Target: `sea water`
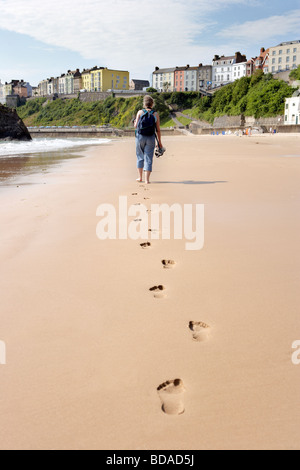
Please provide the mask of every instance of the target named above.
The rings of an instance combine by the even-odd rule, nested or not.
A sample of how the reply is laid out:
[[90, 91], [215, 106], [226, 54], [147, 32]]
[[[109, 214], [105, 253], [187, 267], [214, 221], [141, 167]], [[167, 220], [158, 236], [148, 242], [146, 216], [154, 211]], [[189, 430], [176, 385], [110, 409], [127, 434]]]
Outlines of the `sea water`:
[[88, 147], [108, 144], [110, 141], [109, 139], [91, 138], [36, 138], [31, 141], [8, 141], [0, 140], [0, 185], [4, 185], [11, 184], [16, 178], [48, 171], [67, 159], [82, 157], [81, 153]]

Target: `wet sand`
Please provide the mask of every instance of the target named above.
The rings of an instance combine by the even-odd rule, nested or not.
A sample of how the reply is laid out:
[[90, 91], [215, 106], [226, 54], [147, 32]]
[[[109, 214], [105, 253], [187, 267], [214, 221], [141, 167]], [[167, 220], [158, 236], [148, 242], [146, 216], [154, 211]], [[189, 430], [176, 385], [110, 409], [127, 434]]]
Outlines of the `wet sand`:
[[[0, 339], [6, 343], [7, 365], [0, 365], [0, 449], [299, 449], [300, 408], [299, 404], [300, 368], [292, 363], [292, 343], [300, 338], [299, 295], [300, 266], [299, 237], [300, 223], [299, 136], [276, 135], [244, 137], [227, 136], [167, 137], [163, 141], [168, 150], [162, 159], [156, 160], [151, 185], [147, 186], [136, 183], [134, 140], [129, 139], [87, 151], [87, 158], [72, 160], [59, 171], [44, 176], [46, 184], [9, 188], [1, 195], [0, 272], [1, 294], [0, 317]], [[205, 245], [201, 251], [185, 251], [185, 240], [149, 240], [151, 246], [140, 247], [145, 240], [98, 240], [96, 209], [102, 203], [118, 205], [120, 195], [128, 197], [128, 204], [145, 204], [149, 210], [154, 203], [205, 204]], [[167, 270], [163, 261], [173, 261]]]

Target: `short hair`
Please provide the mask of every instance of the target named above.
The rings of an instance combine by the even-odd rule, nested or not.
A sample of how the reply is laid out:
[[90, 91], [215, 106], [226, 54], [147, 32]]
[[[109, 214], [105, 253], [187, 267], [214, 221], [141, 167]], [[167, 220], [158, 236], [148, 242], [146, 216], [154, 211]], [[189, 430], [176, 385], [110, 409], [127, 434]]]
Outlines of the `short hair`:
[[154, 104], [154, 101], [152, 97], [148, 95], [145, 95], [144, 97], [143, 104], [145, 108], [153, 108]]

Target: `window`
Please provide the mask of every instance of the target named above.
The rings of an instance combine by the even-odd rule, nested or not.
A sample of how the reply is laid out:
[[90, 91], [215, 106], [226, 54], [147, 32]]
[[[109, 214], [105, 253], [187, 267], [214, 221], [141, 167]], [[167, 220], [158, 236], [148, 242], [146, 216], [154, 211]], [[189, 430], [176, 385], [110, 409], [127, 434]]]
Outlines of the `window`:
[[287, 121], [288, 117], [289, 116], [285, 115], [285, 121]]
[[227, 81], [231, 80], [230, 79], [230, 75], [228, 73], [227, 77]]
[[282, 58], [280, 57], [278, 61], [280, 65], [282, 62]]
[[297, 52], [297, 48], [293, 48], [293, 53], [296, 53]]
[[279, 55], [282, 55], [282, 50], [279, 50]]
[[272, 51], [272, 55], [275, 56], [276, 55], [276, 51]]
[[289, 106], [287, 102], [286, 104], [286, 108], [287, 110]]
[[275, 72], [275, 66], [272, 66], [272, 72]]
[[293, 62], [296, 62], [296, 56], [293, 56]]
[[275, 64], [276, 63], [276, 59], [274, 57], [272, 60], [272, 64]]
[[290, 53], [290, 49], [287, 49], [286, 52], [288, 55]]

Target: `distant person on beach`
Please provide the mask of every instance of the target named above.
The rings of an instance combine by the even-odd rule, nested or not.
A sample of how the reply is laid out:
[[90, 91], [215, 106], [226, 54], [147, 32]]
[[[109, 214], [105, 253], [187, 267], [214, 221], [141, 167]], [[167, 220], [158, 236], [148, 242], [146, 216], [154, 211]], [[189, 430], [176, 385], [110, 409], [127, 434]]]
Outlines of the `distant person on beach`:
[[162, 148], [160, 124], [159, 114], [153, 110], [154, 102], [153, 97], [146, 95], [143, 102], [143, 109], [138, 112], [134, 125], [136, 129], [136, 145], [137, 165], [139, 177], [136, 181], [143, 182], [143, 171], [145, 171], [145, 180], [146, 184], [150, 184], [150, 177], [152, 170], [154, 150], [155, 150], [155, 132], [157, 132], [158, 144], [160, 148]]

